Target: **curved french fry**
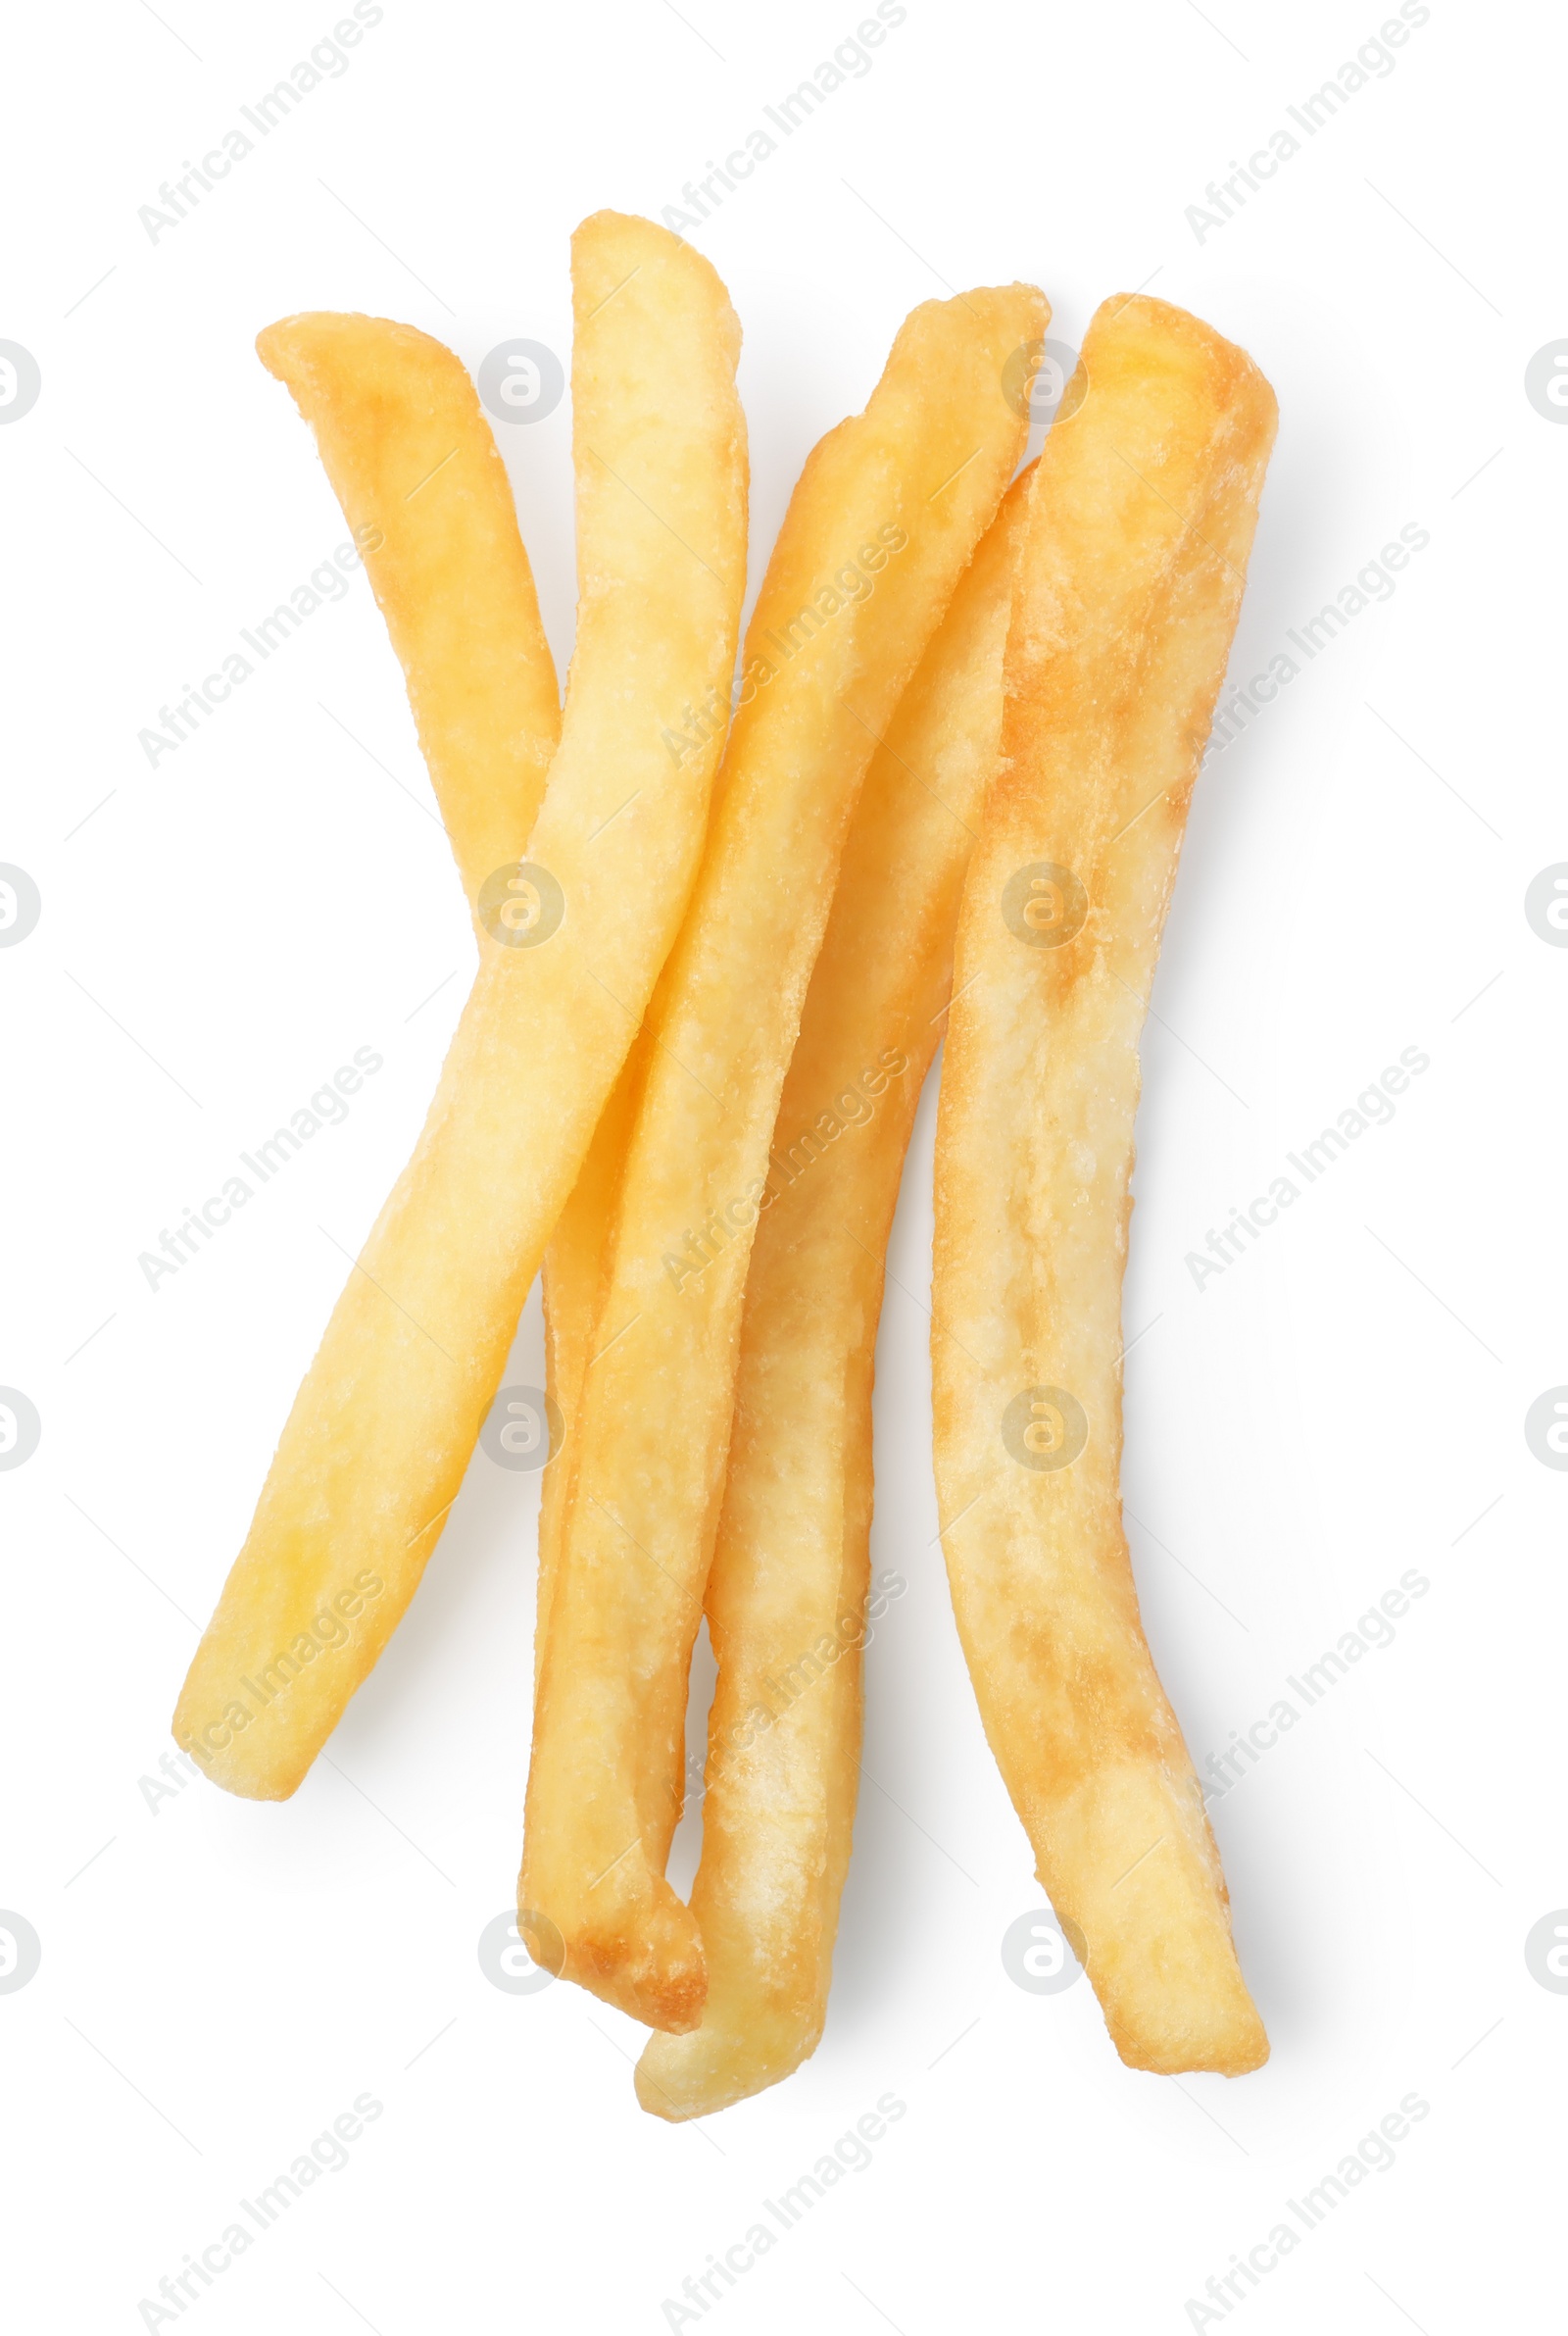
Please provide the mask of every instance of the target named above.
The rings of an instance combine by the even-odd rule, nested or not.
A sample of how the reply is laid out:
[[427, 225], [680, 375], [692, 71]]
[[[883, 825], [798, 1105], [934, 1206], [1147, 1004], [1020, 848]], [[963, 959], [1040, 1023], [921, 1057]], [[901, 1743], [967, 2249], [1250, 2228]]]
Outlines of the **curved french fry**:
[[372, 1231], [290, 1415], [249, 1535], [193, 1663], [175, 1715], [175, 1736], [220, 1784], [256, 1798], [285, 1798], [298, 1784], [407, 1607], [458, 1491], [526, 1294], [676, 930], [699, 862], [722, 720], [677, 763], [661, 738], [688, 702], [727, 706], [745, 572], [745, 425], [733, 383], [740, 332], [719, 278], [700, 254], [650, 222], [602, 213], [573, 237], [573, 386], [579, 550], [580, 621], [560, 743], [524, 866], [500, 867], [481, 890], [482, 963], [416, 1153]]
[[1101, 309], [1083, 345], [1084, 404], [1049, 437], [1032, 493], [1006, 658], [1004, 762], [965, 882], [938, 1125], [933, 1350], [937, 1482], [953, 1599], [986, 1731], [1055, 1910], [1076, 1935], [1118, 2053], [1142, 2069], [1247, 2071], [1267, 2057], [1267, 2041], [1236, 1962], [1223, 1878], [1198, 1782], [1145, 1641], [1120, 1516], [1121, 1305], [1142, 1028], [1193, 783], [1225, 667], [1276, 419], [1272, 391], [1247, 357], [1184, 312], [1135, 297]]
[[287, 386], [315, 434], [318, 454], [354, 536], [404, 672], [419, 742], [470, 906], [493, 870], [520, 858], [539, 810], [561, 726], [558, 684], [505, 467], [465, 366], [448, 348], [414, 327], [358, 314], [296, 315], [265, 329], [256, 343], [265, 366]]
[[575, 1478], [536, 1700], [520, 1905], [548, 1916], [565, 1944], [565, 1973], [648, 2023], [679, 2032], [697, 2025], [707, 1982], [696, 1921], [662, 1877], [680, 1800], [686, 1686], [723, 1482], [747, 1264], [780, 1092], [829, 907], [848, 822], [871, 753], [1015, 467], [1026, 425], [1002, 392], [1006, 359], [1044, 328], [1044, 299], [1016, 286], [925, 305], [906, 321], [865, 413], [828, 433], [808, 460], [785, 520], [748, 635], [742, 691], [694, 904], [649, 1013], [647, 1077], [622, 1185], [592, 1367], [584, 1383]]
[[[692, 1896], [710, 1979], [701, 2026], [689, 2035], [654, 2034], [637, 2064], [637, 2094], [644, 2108], [670, 2120], [712, 2112], [783, 2079], [814, 2050], [821, 2033], [857, 1795], [861, 1717], [860, 1665], [871, 1607], [872, 1381], [885, 1252], [918, 1098], [942, 1032], [962, 879], [1001, 745], [1004, 652], [1029, 472], [1011, 486], [871, 762], [845, 849], [840, 878], [781, 1102], [773, 1148], [774, 1195], [758, 1227], [748, 1277], [725, 1494], [705, 1605], [719, 1669], [709, 1724], [702, 1856]], [[816, 1128], [825, 1113], [842, 1124], [824, 1143]]]

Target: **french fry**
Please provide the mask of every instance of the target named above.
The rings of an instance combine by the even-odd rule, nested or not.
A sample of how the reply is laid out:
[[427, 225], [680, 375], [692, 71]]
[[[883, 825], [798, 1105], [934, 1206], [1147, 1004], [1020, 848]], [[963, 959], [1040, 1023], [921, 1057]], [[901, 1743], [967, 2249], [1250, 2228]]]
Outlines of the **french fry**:
[[520, 1907], [547, 1915], [565, 1943], [564, 1973], [650, 2024], [681, 2032], [698, 2024], [707, 1981], [696, 1921], [662, 1877], [680, 1803], [686, 1684], [722, 1491], [747, 1263], [779, 1098], [850, 819], [870, 754], [999, 502], [1025, 430], [1000, 386], [1007, 356], [1044, 329], [1041, 295], [1016, 286], [925, 305], [906, 321], [868, 407], [817, 445], [795, 492], [748, 634], [741, 695], [695, 900], [649, 1014], [647, 1075], [623, 1180], [590, 1368], [580, 1406], [576, 1467], [536, 1700]]
[[[885, 1254], [915, 1108], [942, 1031], [962, 878], [1002, 742], [1004, 652], [1029, 472], [1011, 486], [869, 766], [781, 1102], [772, 1155], [777, 1184], [757, 1230], [747, 1286], [728, 1471], [705, 1608], [719, 1667], [710, 1718], [702, 1856], [692, 1896], [710, 1978], [701, 2026], [689, 2035], [654, 2034], [637, 2066], [643, 2108], [672, 2120], [711, 2112], [783, 2079], [814, 2050], [822, 2029], [856, 1801], [861, 1725], [860, 1652], [868, 1634], [873, 1370]], [[842, 1126], [824, 1141], [817, 1128], [824, 1113]]]
[[264, 365], [287, 386], [315, 433], [319, 456], [350, 526], [404, 671], [419, 741], [471, 908], [491, 871], [520, 858], [537, 816], [562, 726], [557, 680], [505, 467], [467, 373], [453, 352], [414, 327], [360, 315], [305, 314], [267, 327], [256, 344]]
[[547, 1392], [564, 1423], [561, 1447], [543, 1473], [539, 1522], [535, 1685], [537, 1689], [578, 1446], [574, 1428], [594, 1341], [615, 1203], [642, 1081], [647, 1049], [634, 1041], [545, 1255], [542, 1279], [546, 1337]]
[[[295, 316], [266, 329], [257, 341], [264, 364], [294, 395], [359, 548], [406, 678], [422, 751], [471, 909], [492, 870], [522, 858], [562, 728], [556, 674], [505, 469], [467, 373], [451, 351], [415, 327], [358, 315], [321, 313]], [[607, 1180], [597, 1164], [618, 1172], [617, 1149], [592, 1146], [546, 1255], [544, 1271], [552, 1380], [576, 1391], [593, 1326]], [[558, 1474], [546, 1474], [540, 1525], [541, 1581], [559, 1509]], [[609, 1123], [631, 1067], [630, 1058], [605, 1115]]]
[[1120, 1516], [1122, 1295], [1142, 1028], [1193, 783], [1226, 664], [1277, 414], [1271, 390], [1248, 358], [1196, 320], [1155, 300], [1132, 297], [1101, 309], [1083, 345], [1083, 406], [1049, 436], [1033, 487], [1006, 658], [1004, 764], [965, 880], [938, 1128], [932, 1348], [937, 1483], [953, 1600], [985, 1728], [1054, 1910], [1082, 1940], [1085, 1964], [1123, 2061], [1144, 2069], [1248, 2071], [1267, 2058], [1267, 2039], [1235, 1959], [1224, 1881], [1192, 1764], [1145, 1642]]
[[407, 1607], [456, 1496], [529, 1287], [679, 923], [698, 868], [723, 719], [677, 763], [661, 738], [688, 702], [727, 708], [745, 572], [745, 424], [733, 383], [740, 330], [716, 273], [689, 245], [647, 222], [602, 212], [573, 237], [573, 386], [581, 613], [562, 734], [525, 865], [500, 866], [479, 890], [482, 961], [416, 1154], [373, 1228], [290, 1415], [249, 1535], [193, 1663], [175, 1715], [175, 1737], [220, 1784], [254, 1798], [286, 1798], [301, 1779]]

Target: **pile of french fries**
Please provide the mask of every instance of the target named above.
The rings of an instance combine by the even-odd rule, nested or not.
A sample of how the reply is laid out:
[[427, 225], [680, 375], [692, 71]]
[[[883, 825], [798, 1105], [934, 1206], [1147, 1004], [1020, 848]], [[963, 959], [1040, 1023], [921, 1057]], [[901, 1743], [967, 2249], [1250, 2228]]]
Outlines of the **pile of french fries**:
[[[1020, 475], [1030, 409], [1015, 387], [1050, 311], [1031, 286], [977, 289], [913, 311], [865, 408], [816, 445], [796, 487], [742, 646], [748, 477], [736, 317], [710, 264], [657, 224], [603, 212], [572, 239], [578, 630], [563, 709], [504, 467], [461, 362], [416, 329], [360, 316], [301, 315], [268, 328], [258, 348], [309, 422], [383, 610], [472, 917], [479, 966], [416, 1150], [373, 1227], [286, 1422], [255, 1517], [179, 1696], [174, 1736], [217, 1783], [252, 1798], [293, 1793], [409, 1605], [458, 1493], [535, 1275], [544, 1267], [550, 1399], [564, 1429], [542, 1479], [534, 1725], [517, 1923], [537, 1958], [653, 2029], [635, 2077], [642, 2106], [670, 2120], [713, 2112], [790, 2074], [820, 2039], [855, 1809], [870, 1588], [872, 1378], [886, 1247], [920, 1086], [943, 1037], [932, 1313], [936, 1477], [954, 1609], [988, 1737], [1051, 1899], [1131, 2066], [1249, 2071], [1268, 2047], [1233, 1949], [1226, 1889], [1193, 1767], [1144, 1639], [1120, 1516], [1121, 1313], [1142, 1029], [1192, 787], [1223, 677], [1276, 419], [1272, 392], [1247, 356], [1180, 309], [1133, 295], [1101, 308], [1043, 455]], [[697, 1879], [688, 1905], [664, 1876], [683, 1803], [689, 1661], [705, 1613], [716, 1661]]]

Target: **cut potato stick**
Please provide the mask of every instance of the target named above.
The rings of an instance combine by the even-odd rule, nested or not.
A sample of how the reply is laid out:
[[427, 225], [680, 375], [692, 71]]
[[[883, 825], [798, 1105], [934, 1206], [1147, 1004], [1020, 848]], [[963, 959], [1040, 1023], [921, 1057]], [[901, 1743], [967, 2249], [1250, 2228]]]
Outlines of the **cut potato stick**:
[[558, 684], [505, 467], [466, 368], [448, 348], [414, 327], [361, 315], [305, 314], [272, 324], [257, 340], [263, 363], [287, 386], [315, 433], [319, 457], [354, 535], [403, 671], [424, 759], [471, 907], [490, 872], [520, 858], [539, 810], [561, 727]]
[[1033, 486], [1006, 659], [1004, 762], [965, 882], [938, 1127], [933, 1333], [936, 1474], [953, 1601], [988, 1738], [1036, 1856], [1039, 1878], [1081, 1952], [1118, 2052], [1134, 2067], [1241, 2073], [1265, 2060], [1268, 2043], [1235, 1959], [1224, 1881], [1193, 1767], [1144, 1639], [1120, 1513], [1122, 1302], [1142, 1029], [1189, 801], [1231, 642], [1276, 415], [1272, 391], [1247, 357], [1184, 312], [1136, 296], [1102, 308], [1083, 345], [1082, 407], [1049, 436]]
[[643, 2107], [671, 2120], [710, 2112], [781, 2080], [812, 2053], [821, 2034], [857, 1795], [861, 1715], [860, 1653], [877, 1607], [868, 1582], [872, 1486], [872, 1380], [885, 1254], [915, 1108], [943, 1029], [962, 877], [1000, 749], [1011, 573], [1030, 477], [1011, 486], [872, 760], [846, 845], [838, 887], [782, 1098], [772, 1153], [774, 1179], [750, 1259], [728, 1471], [706, 1607], [718, 1670], [709, 1728], [702, 1856], [691, 1900], [710, 1980], [701, 2027], [689, 2035], [654, 2034], [637, 2065]]
[[649, 1014], [647, 1076], [622, 1184], [592, 1366], [585, 1380], [570, 1509], [539, 1678], [520, 1906], [548, 1916], [565, 1944], [565, 1972], [639, 2018], [679, 2032], [697, 2025], [707, 1982], [696, 1921], [662, 1877], [681, 1797], [687, 1678], [722, 1490], [747, 1262], [780, 1093], [836, 878], [843, 840], [870, 754], [998, 504], [1020, 451], [1025, 422], [1002, 393], [1006, 359], [1044, 329], [1041, 295], [1018, 286], [924, 306], [906, 321], [865, 413], [831, 431], [808, 459], [769, 565], [748, 638], [740, 701], [694, 904]]
[[546, 1341], [547, 1395], [562, 1422], [560, 1447], [543, 1473], [539, 1523], [535, 1682], [536, 1691], [575, 1465], [576, 1441], [574, 1430], [584, 1380], [592, 1355], [615, 1204], [640, 1090], [647, 1048], [634, 1041], [546, 1252], [542, 1279]]
[[699, 862], [723, 721], [677, 763], [660, 735], [689, 702], [727, 708], [745, 570], [745, 424], [733, 383], [740, 329], [712, 267], [677, 237], [644, 221], [602, 213], [573, 237], [573, 384], [579, 556], [580, 620], [561, 740], [525, 863], [499, 867], [479, 891], [482, 960], [416, 1151], [371, 1233], [291, 1412], [250, 1532], [191, 1667], [175, 1716], [175, 1737], [220, 1783], [254, 1798], [292, 1793], [405, 1611], [456, 1496], [536, 1270], [679, 923]]
[[[522, 858], [562, 728], [557, 678], [504, 465], [466, 370], [448, 348], [416, 328], [364, 315], [297, 315], [264, 330], [256, 345], [268, 369], [288, 387], [315, 434], [318, 454], [354, 535], [405, 674], [423, 755], [470, 906], [492, 870]], [[618, 1147], [591, 1149], [547, 1253], [544, 1269], [552, 1398], [560, 1404], [557, 1380], [576, 1391], [592, 1332], [605, 1210], [614, 1186], [597, 1167], [602, 1159], [618, 1171]], [[541, 1580], [561, 1503], [548, 1473], [540, 1512]]]

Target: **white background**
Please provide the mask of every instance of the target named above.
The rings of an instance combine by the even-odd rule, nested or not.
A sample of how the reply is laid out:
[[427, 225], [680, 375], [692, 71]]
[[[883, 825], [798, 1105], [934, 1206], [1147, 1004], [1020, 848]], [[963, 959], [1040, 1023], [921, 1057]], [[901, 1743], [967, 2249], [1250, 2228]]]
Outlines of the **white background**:
[[[1150, 2336], [1198, 2324], [1186, 2309], [1411, 2091], [1431, 2112], [1231, 2313], [1256, 2331], [1448, 2332], [1550, 2323], [1567, 2002], [1526, 1969], [1526, 1933], [1568, 1900], [1560, 1689], [1564, 1479], [1526, 1448], [1525, 1409], [1568, 1374], [1561, 1097], [1567, 958], [1526, 923], [1525, 885], [1568, 851], [1558, 714], [1565, 430], [1531, 409], [1524, 367], [1568, 325], [1559, 236], [1562, 32], [1546, 12], [1447, 1], [1231, 221], [1199, 236], [1185, 213], [1379, 28], [1378, 0], [1282, 12], [1259, 0], [1126, 0], [1113, 10], [915, 0], [874, 56], [698, 230], [743, 318], [757, 576], [806, 450], [865, 397], [906, 310], [948, 286], [1037, 279], [1073, 344], [1102, 297], [1147, 284], [1244, 342], [1277, 384], [1283, 419], [1233, 673], [1251, 674], [1410, 522], [1431, 544], [1204, 773], [1150, 1025], [1128, 1311], [1128, 1510], [1150, 1638], [1199, 1762], [1250, 1725], [1409, 1567], [1430, 1589], [1214, 1810], [1244, 1959], [1274, 2041], [1262, 2073], [1162, 2081], [1119, 2065], [1087, 1984], [1038, 1997], [1008, 1979], [999, 1943], [1040, 1891], [976, 1721], [933, 1535], [925, 1325], [932, 1095], [927, 1095], [897, 1227], [879, 1367], [877, 1563], [908, 1580], [870, 1651], [865, 1786], [826, 2041], [797, 2078], [698, 2129], [650, 2120], [630, 2089], [639, 2032], [569, 1986], [505, 1995], [479, 1969], [477, 1935], [512, 1901], [526, 1766], [536, 1482], [478, 1458], [410, 1617], [295, 1801], [250, 1806], [198, 1783], [148, 1807], [174, 1695], [346, 1266], [413, 1142], [469, 974], [472, 947], [393, 661], [363, 576], [154, 770], [136, 734], [344, 539], [307, 431], [251, 348], [270, 319], [313, 306], [395, 315], [479, 359], [517, 334], [569, 354], [568, 231], [602, 205], [657, 214], [854, 30], [855, 4], [636, 0], [554, 10], [406, 0], [182, 223], [150, 241], [136, 211], [328, 31], [333, 6], [90, 3], [14, 22], [3, 165], [11, 256], [0, 331], [37, 358], [43, 395], [0, 439], [7, 697], [0, 852], [42, 891], [37, 930], [0, 956], [6, 1127], [0, 1378], [38, 1406], [43, 1440], [0, 1484], [5, 1800], [0, 1897], [42, 1940], [37, 1976], [0, 1999], [7, 2324], [111, 2333], [365, 2091], [384, 2113], [183, 2317], [210, 2330], [640, 2329], [887, 2091], [907, 2114], [707, 2316], [735, 2331], [1074, 2327]], [[363, 1045], [384, 1070], [178, 1277], [148, 1290], [136, 1257]], [[1200, 1291], [1183, 1260], [1407, 1046], [1431, 1069], [1245, 1258]], [[572, 631], [570, 407], [500, 432], [562, 668]], [[541, 1376], [535, 1299], [509, 1377]]]

